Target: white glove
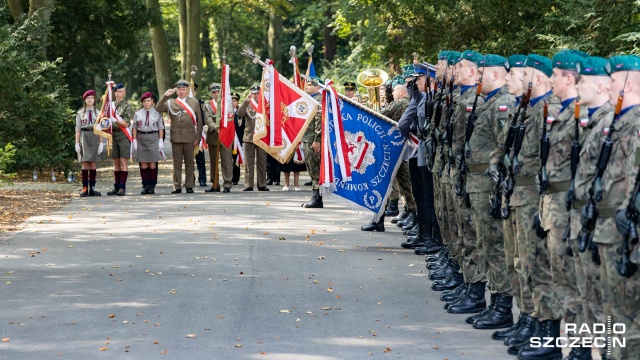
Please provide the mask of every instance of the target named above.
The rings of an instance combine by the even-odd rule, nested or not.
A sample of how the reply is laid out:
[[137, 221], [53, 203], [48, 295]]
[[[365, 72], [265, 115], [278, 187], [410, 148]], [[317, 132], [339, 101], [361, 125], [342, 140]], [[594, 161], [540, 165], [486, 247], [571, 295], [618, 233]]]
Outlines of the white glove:
[[80, 143], [75, 143], [75, 151], [78, 153], [82, 152], [81, 151], [81, 147]]
[[137, 151], [138, 146], [137, 145], [137, 139], [133, 139], [132, 144], [132, 146], [133, 150]]
[[98, 154], [101, 154], [103, 152], [104, 148], [103, 142], [100, 142], [98, 148]]
[[159, 150], [163, 150], [164, 144], [164, 140], [160, 138], [158, 141]]

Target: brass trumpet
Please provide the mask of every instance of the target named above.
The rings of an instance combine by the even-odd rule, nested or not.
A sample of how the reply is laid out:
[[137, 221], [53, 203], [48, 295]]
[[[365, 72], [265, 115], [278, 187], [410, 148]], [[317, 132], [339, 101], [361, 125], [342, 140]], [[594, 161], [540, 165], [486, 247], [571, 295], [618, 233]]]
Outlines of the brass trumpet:
[[379, 103], [380, 96], [379, 87], [387, 81], [389, 77], [385, 71], [378, 69], [367, 69], [358, 74], [356, 80], [359, 85], [365, 87], [368, 91], [369, 99], [368, 103], [369, 107], [375, 111], [380, 111], [380, 101]]

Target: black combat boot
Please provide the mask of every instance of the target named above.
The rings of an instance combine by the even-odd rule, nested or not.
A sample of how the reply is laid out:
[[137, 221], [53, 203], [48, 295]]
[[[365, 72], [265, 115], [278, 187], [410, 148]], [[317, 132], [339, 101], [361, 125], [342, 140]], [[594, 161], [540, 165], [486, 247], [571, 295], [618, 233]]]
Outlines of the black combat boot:
[[458, 273], [451, 276], [447, 278], [442, 280], [438, 280], [434, 281], [431, 287], [433, 291], [439, 291], [450, 290], [455, 288], [462, 284], [464, 280], [462, 274]]
[[151, 184], [153, 185], [149, 185], [148, 194], [155, 194], [155, 185]]
[[449, 260], [447, 265], [437, 270], [431, 271], [428, 276], [430, 280], [438, 280], [447, 278], [447, 277], [459, 272], [460, 268], [457, 262], [453, 260]]
[[514, 324], [509, 328], [505, 330], [493, 332], [491, 337], [494, 340], [504, 341], [506, 338], [516, 333], [522, 325], [523, 321], [526, 317], [526, 313], [520, 312], [517, 322]]
[[91, 196], [101, 196], [101, 193], [95, 190], [94, 186], [90, 186], [89, 189], [88, 195]]
[[396, 200], [390, 200], [388, 203], [387, 208], [384, 214], [386, 216], [394, 216], [399, 215], [399, 210], [398, 205], [399, 199], [394, 199]]
[[505, 339], [504, 344], [509, 347], [507, 352], [511, 355], [517, 355], [521, 347], [529, 343], [530, 338], [534, 336], [538, 336], [540, 329], [540, 323], [537, 318], [530, 317], [532, 315], [528, 315], [523, 321], [518, 331]]
[[444, 291], [441, 293], [440, 300], [446, 302], [451, 303], [453, 302], [465, 294], [469, 285], [468, 283], [462, 283], [462, 284], [455, 288], [451, 290]]
[[[411, 222], [407, 222], [402, 228], [403, 231], [408, 231], [415, 227], [416, 224], [418, 224], [418, 218], [416, 214], [411, 220]], [[407, 221], [409, 219], [408, 217]], [[405, 221], [406, 223], [406, 220]]]
[[425, 257], [425, 261], [430, 263], [433, 262], [438, 261], [444, 257], [448, 257], [448, 251], [445, 247], [435, 254], [432, 254], [428, 255]]
[[[562, 348], [553, 346], [549, 347], [532, 347], [529, 341], [526, 344], [522, 346], [518, 354], [518, 360], [562, 360]], [[539, 336], [543, 339], [553, 338], [554, 340], [549, 344], [555, 344], [555, 339], [560, 337], [560, 327], [561, 319], [555, 320], [546, 320], [541, 322]]]
[[323, 204], [322, 197], [321, 195], [320, 197], [319, 190], [314, 188], [312, 197], [309, 202], [302, 205], [302, 207], [307, 208], [323, 208]]
[[447, 257], [443, 257], [438, 260], [431, 262], [430, 262], [426, 265], [427, 269], [432, 270], [437, 270], [442, 268], [448, 265], [450, 260], [451, 261], [455, 261], [453, 260], [455, 259]]
[[[409, 237], [407, 238], [414, 238], [418, 236], [418, 232], [419, 228], [417, 222], [412, 229], [408, 230], [403, 230], [403, 235], [405, 235]], [[410, 240], [412, 239], [408, 239]]]
[[486, 306], [485, 294], [486, 282], [471, 283], [467, 291], [466, 296], [451, 304], [447, 309], [448, 313], [460, 314], [481, 312]]
[[392, 218], [391, 218], [390, 222], [394, 224], [396, 224], [400, 221], [402, 221], [406, 219], [409, 215], [411, 213], [407, 211], [406, 206], [405, 206], [400, 214]]
[[416, 214], [414, 213], [409, 213], [409, 214], [404, 220], [396, 222], [396, 226], [402, 228], [408, 225], [409, 224], [414, 224], [414, 226], [417, 221], [416, 220]]
[[409, 237], [407, 241], [402, 243], [401, 245], [403, 248], [410, 249], [414, 249], [420, 247], [422, 247], [424, 243], [424, 239], [420, 236], [424, 231], [422, 225], [418, 225], [418, 235], [414, 237]]
[[376, 223], [373, 219], [369, 224], [361, 226], [361, 231], [371, 231], [384, 232], [385, 230], [384, 223], [385, 215], [383, 215]]
[[141, 192], [142, 195], [147, 194], [149, 194], [149, 185], [145, 185], [144, 184], [143, 189]]
[[562, 360], [592, 360], [591, 348], [573, 347], [567, 357], [566, 357]]
[[474, 329], [495, 329], [511, 327], [513, 325], [512, 302], [513, 297], [506, 295], [498, 295], [494, 307], [487, 313], [484, 316], [477, 318], [473, 325]]
[[496, 300], [498, 296], [498, 294], [491, 294], [490, 297], [490, 304], [482, 311], [481, 312], [471, 316], [470, 316], [465, 319], [465, 323], [473, 325], [476, 320], [485, 316], [491, 311], [493, 310], [496, 305]]

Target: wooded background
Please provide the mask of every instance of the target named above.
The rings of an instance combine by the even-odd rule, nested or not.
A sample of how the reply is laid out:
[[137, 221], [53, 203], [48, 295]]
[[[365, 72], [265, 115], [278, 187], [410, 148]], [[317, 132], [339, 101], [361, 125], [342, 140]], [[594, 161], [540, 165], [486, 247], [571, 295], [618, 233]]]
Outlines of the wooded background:
[[550, 56], [562, 48], [573, 48], [606, 57], [619, 53], [640, 53], [640, 1], [588, 0], [438, 0], [240, 0], [7, 0], [0, 9], [0, 97], [0, 153], [9, 142], [15, 146], [15, 161], [7, 170], [69, 166], [74, 158], [74, 112], [82, 105], [81, 96], [88, 88], [103, 93], [108, 68], [113, 71], [113, 81], [126, 84], [128, 98], [136, 101], [146, 90], [160, 95], [180, 78], [188, 79], [191, 64], [199, 68], [196, 81], [203, 90], [212, 82], [219, 82], [222, 49], [226, 48], [227, 62], [231, 67], [231, 84], [234, 91], [243, 92], [259, 80], [261, 69], [239, 54], [243, 44], [248, 44], [260, 55], [274, 60], [276, 68], [287, 77], [292, 75], [288, 52], [290, 45], [297, 46], [302, 73], [307, 69], [306, 45], [315, 45], [314, 64], [320, 77], [333, 79], [335, 83], [351, 80], [362, 70], [373, 67], [385, 69], [392, 75], [399, 72], [401, 66], [410, 63], [414, 52], [424, 61], [434, 62], [441, 49], [468, 49], [505, 55], [535, 53]]

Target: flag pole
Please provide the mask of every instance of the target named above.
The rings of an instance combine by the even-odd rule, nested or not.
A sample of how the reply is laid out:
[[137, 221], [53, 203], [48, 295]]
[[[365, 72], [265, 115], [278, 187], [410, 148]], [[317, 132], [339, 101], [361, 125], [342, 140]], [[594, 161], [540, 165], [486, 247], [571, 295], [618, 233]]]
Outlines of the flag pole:
[[[220, 145], [221, 141], [220, 136], [220, 130], [222, 126], [222, 121], [227, 121], [223, 117], [227, 114], [219, 114], [220, 118], [218, 133], [218, 141], [216, 145], [215, 158], [214, 169], [213, 188], [218, 190], [219, 184], [218, 166], [220, 159]], [[222, 66], [222, 71], [226, 64], [226, 48], [223, 47]], [[225, 80], [221, 76], [221, 83]]]

